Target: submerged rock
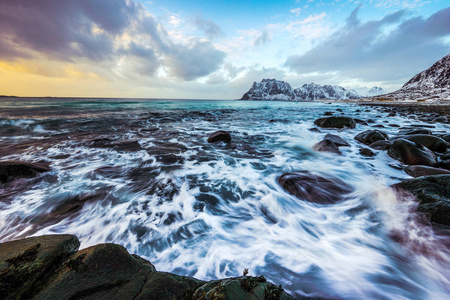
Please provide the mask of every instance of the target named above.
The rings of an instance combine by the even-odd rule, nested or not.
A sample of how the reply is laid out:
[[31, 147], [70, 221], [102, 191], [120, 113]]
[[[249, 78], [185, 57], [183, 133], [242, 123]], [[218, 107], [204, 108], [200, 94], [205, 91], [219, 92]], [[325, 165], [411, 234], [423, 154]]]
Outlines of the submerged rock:
[[356, 123], [354, 119], [349, 117], [345, 117], [341, 116], [343, 117], [328, 117], [320, 118], [314, 121], [314, 125], [324, 128], [355, 128], [356, 124]]
[[435, 175], [446, 174], [450, 174], [450, 171], [445, 169], [437, 168], [426, 166], [417, 165], [413, 165], [405, 168], [405, 172], [409, 175], [413, 177], [417, 177]]
[[78, 251], [79, 241], [75, 236], [67, 235], [50, 235], [24, 239], [0, 244], [0, 299], [103, 299], [107, 300], [118, 299], [153, 299], [157, 300], [190, 299], [293, 299], [282, 288], [266, 281], [264, 277], [244, 277], [228, 278], [207, 282], [190, 277], [180, 276], [170, 273], [156, 271], [155, 267], [148, 261], [136, 255], [130, 255], [124, 247], [114, 244], [101, 244]]
[[432, 176], [426, 176], [408, 180], [390, 186], [400, 195], [402, 190], [407, 191], [413, 195], [418, 200], [419, 204], [417, 210], [425, 214], [429, 219], [432, 222], [444, 225], [450, 226], [450, 175], [436, 175]]
[[20, 178], [31, 178], [35, 177], [39, 174], [51, 170], [46, 166], [41, 164], [24, 162], [16, 161], [2, 161], [0, 164], [0, 182], [2, 183], [9, 182], [15, 179]]
[[209, 144], [210, 143], [214, 143], [219, 141], [230, 142], [231, 140], [231, 136], [229, 132], [220, 130], [221, 131], [217, 131], [210, 135], [207, 140]]
[[342, 154], [336, 144], [329, 140], [323, 140], [320, 142], [316, 143], [313, 147], [314, 150], [320, 152], [328, 152], [335, 153], [341, 155], [343, 155]]
[[350, 146], [350, 144], [344, 140], [344, 139], [337, 135], [331, 134], [326, 134], [324, 138], [324, 140], [328, 140], [332, 142], [337, 146]]
[[374, 143], [378, 141], [386, 140], [389, 136], [387, 134], [379, 130], [368, 130], [363, 132], [362, 132], [355, 136], [355, 139], [360, 142], [366, 145], [369, 145]]
[[323, 204], [331, 204], [336, 203], [344, 199], [346, 195], [353, 191], [350, 185], [337, 178], [327, 178], [320, 176], [318, 176], [306, 171], [298, 171], [300, 172], [285, 173], [278, 178], [278, 182], [286, 192], [302, 200], [314, 203]]
[[432, 151], [427, 148], [415, 143], [405, 139], [400, 138], [394, 141], [392, 145], [388, 151], [388, 155], [397, 160], [409, 165], [421, 165], [432, 166], [436, 164], [437, 160], [435, 155]]

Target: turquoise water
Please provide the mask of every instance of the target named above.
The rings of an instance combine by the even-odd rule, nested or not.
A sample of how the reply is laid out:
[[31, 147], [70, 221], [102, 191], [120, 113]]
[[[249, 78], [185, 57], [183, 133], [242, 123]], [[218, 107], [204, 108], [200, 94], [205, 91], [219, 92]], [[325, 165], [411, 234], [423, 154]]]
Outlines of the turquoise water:
[[[414, 212], [415, 202], [410, 198], [399, 199], [385, 187], [410, 177], [401, 170], [402, 165], [379, 150], [373, 159], [359, 155], [360, 144], [354, 139], [355, 135], [376, 125], [386, 126], [381, 129], [393, 137], [399, 130], [394, 124], [402, 127], [425, 124], [402, 116], [388, 117], [386, 113], [349, 104], [196, 100], [132, 99], [27, 99], [1, 98], [0, 103], [0, 159], [47, 163], [53, 170], [37, 179], [25, 179], [2, 185], [0, 189], [0, 240], [5, 241], [27, 236], [60, 233], [76, 234], [84, 247], [106, 242], [120, 243], [131, 252], [147, 258], [160, 270], [207, 279], [241, 275], [244, 268], [249, 268], [252, 275], [263, 275], [297, 297], [308, 296], [338, 299], [446, 299], [449, 294], [449, 260], [448, 237], [434, 233], [431, 228], [420, 223]], [[279, 175], [294, 171], [303, 171], [329, 178], [339, 178], [354, 190], [343, 201], [333, 205], [319, 205], [298, 199], [286, 193], [278, 184]], [[311, 131], [314, 121], [327, 111], [373, 121], [367, 125], [358, 124], [356, 129]], [[312, 147], [328, 133], [337, 134], [349, 142], [351, 147], [341, 147], [342, 155], [313, 152]], [[207, 137], [216, 130], [231, 131], [232, 143], [208, 144]], [[449, 131], [449, 125], [433, 123], [433, 131]], [[406, 236], [402, 244], [392, 236]]]

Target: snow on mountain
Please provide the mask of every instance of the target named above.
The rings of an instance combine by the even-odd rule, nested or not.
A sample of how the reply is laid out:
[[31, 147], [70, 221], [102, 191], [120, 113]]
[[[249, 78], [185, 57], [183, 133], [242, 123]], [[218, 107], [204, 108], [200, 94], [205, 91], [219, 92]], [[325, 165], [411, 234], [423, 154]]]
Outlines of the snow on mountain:
[[377, 96], [382, 95], [387, 93], [383, 90], [383, 88], [375, 86], [373, 87], [366, 93], [366, 97], [367, 97]]
[[322, 86], [314, 83], [309, 84], [305, 84], [301, 87], [293, 90], [289, 83], [272, 79], [263, 79], [260, 83], [254, 82], [252, 86], [248, 92], [244, 94], [241, 100], [268, 100], [291, 101], [312, 101], [322, 99], [338, 100], [351, 99], [357, 99], [361, 97], [355, 90], [346, 90], [344, 87], [327, 85]]

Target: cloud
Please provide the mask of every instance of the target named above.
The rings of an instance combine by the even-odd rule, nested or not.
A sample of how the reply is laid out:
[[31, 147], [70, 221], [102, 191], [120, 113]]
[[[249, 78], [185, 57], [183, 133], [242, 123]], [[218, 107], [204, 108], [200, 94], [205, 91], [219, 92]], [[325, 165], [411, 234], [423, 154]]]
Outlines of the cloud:
[[[142, 75], [154, 76], [159, 68], [167, 68], [170, 75], [187, 80], [193, 80], [199, 77], [205, 76], [214, 71], [222, 64], [225, 54], [208, 42], [193, 41], [175, 42], [171, 36], [140, 3], [130, 0], [34, 0], [1, 0], [0, 5], [0, 60], [10, 61], [17, 60], [34, 60], [45, 59], [57, 62], [65, 62], [69, 64], [89, 62], [93, 65], [99, 66], [128, 74], [135, 72]], [[202, 22], [204, 30], [213, 35], [219, 32], [212, 22]]]
[[196, 27], [200, 30], [204, 32], [209, 39], [213, 39], [224, 35], [224, 34], [221, 28], [211, 20], [209, 19], [205, 19], [200, 15], [195, 18], [193, 22]]
[[449, 53], [448, 45], [443, 42], [443, 37], [450, 35], [450, 8], [442, 9], [426, 19], [419, 17], [409, 17], [407, 11], [403, 10], [390, 14], [379, 20], [362, 23], [358, 18], [359, 6], [351, 14], [348, 18], [345, 26], [335, 32], [318, 45], [302, 55], [295, 55], [288, 57], [285, 64], [289, 69], [298, 73], [321, 72], [333, 72], [338, 71], [341, 75], [368, 81], [387, 81], [408, 79], [418, 72], [430, 66], [434, 61], [436, 57], [442, 57]]
[[254, 46], [259, 46], [267, 43], [268, 42], [270, 38], [267, 30], [264, 29], [261, 33], [254, 41]]
[[293, 9], [292, 9], [289, 11], [297, 16], [299, 16], [302, 10], [301, 8], [295, 8]]

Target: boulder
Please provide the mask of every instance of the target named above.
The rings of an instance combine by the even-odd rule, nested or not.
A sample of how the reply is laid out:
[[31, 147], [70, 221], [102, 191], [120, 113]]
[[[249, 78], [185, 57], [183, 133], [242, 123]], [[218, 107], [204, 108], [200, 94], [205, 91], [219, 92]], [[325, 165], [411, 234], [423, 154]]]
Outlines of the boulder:
[[441, 138], [447, 142], [450, 142], [450, 134], [444, 134], [446, 135], [442, 135]]
[[430, 135], [432, 134], [431, 130], [423, 128], [407, 128], [399, 130], [398, 134], [401, 135], [407, 135], [424, 134]]
[[342, 155], [342, 154], [337, 146], [332, 141], [328, 140], [322, 140], [322, 141], [317, 143], [313, 146], [313, 150], [320, 152], [329, 152], [337, 154]]
[[208, 143], [213, 143], [221, 141], [226, 142], [230, 142], [231, 140], [231, 136], [229, 132], [220, 130], [213, 133], [207, 138]]
[[354, 190], [348, 184], [337, 178], [327, 178], [310, 173], [306, 171], [298, 171], [300, 172], [285, 173], [278, 178], [278, 182], [286, 192], [302, 200], [319, 204], [331, 204], [336, 203], [344, 199], [346, 195]]
[[35, 177], [39, 174], [50, 170], [50, 168], [46, 166], [41, 164], [24, 162], [16, 161], [0, 161], [0, 182], [3, 183], [9, 182], [15, 179], [20, 178], [31, 178]]
[[409, 175], [416, 178], [417, 177], [435, 175], [446, 174], [450, 174], [450, 171], [445, 169], [437, 168], [426, 166], [417, 165], [413, 165], [405, 168], [405, 172]]
[[360, 142], [364, 144], [369, 145], [375, 142], [382, 140], [386, 140], [389, 136], [387, 134], [379, 130], [368, 130], [363, 132], [362, 132], [355, 136], [355, 139]]
[[394, 138], [394, 140], [398, 138], [403, 138], [422, 145], [423, 146], [433, 151], [440, 152], [445, 152], [446, 150], [446, 141], [436, 136], [423, 134], [415, 134], [413, 135], [407, 135], [401, 136]]
[[381, 141], [377, 141], [369, 145], [370, 148], [378, 150], [387, 150], [391, 147], [392, 143], [389, 141], [385, 140], [379, 140]]
[[376, 155], [373, 151], [368, 148], [361, 148], [359, 151], [360, 154], [364, 156], [371, 157], [375, 156]]
[[400, 182], [391, 186], [400, 196], [403, 191], [407, 191], [415, 197], [419, 203], [417, 210], [425, 214], [431, 222], [448, 226], [450, 226], [450, 175], [436, 175], [432, 176], [425, 176]]
[[328, 140], [332, 142], [337, 146], [350, 146], [350, 144], [344, 140], [344, 139], [337, 135], [331, 134], [326, 134], [324, 138], [324, 140]]
[[415, 143], [405, 139], [400, 138], [394, 141], [392, 145], [388, 150], [388, 155], [397, 160], [409, 165], [421, 165], [432, 166], [436, 164], [437, 160], [435, 155], [432, 151], [427, 148]]
[[356, 124], [355, 120], [353, 118], [347, 117], [335, 117], [331, 116], [333, 117], [328, 117], [320, 118], [314, 121], [314, 125], [324, 128], [355, 128]]

